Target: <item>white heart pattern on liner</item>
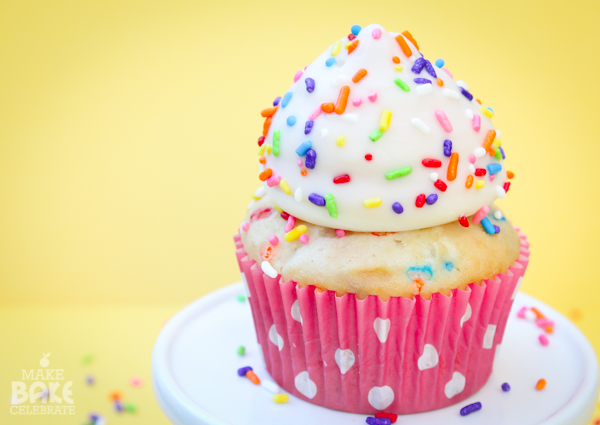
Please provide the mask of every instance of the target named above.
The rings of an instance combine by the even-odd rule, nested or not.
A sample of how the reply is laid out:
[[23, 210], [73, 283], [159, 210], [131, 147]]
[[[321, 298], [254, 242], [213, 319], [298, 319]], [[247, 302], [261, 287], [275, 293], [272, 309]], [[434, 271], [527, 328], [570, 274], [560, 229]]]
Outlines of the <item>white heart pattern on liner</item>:
[[460, 326], [463, 327], [463, 324], [471, 318], [472, 313], [472, 309], [470, 305], [471, 304], [467, 304], [466, 310], [460, 322]]
[[302, 319], [300, 311], [299, 302], [299, 300], [297, 300], [292, 304], [291, 309], [291, 315], [293, 319], [301, 323], [302, 325]]
[[242, 272], [241, 275], [242, 280], [247, 298], [250, 298], [251, 295], [249, 289], [246, 278], [245, 273]]
[[459, 372], [454, 372], [452, 378], [445, 386], [444, 392], [447, 398], [450, 399], [463, 391], [465, 387], [466, 383], [466, 378]]
[[492, 348], [497, 325], [493, 325], [489, 324], [487, 328], [484, 336], [483, 343], [483, 349], [490, 349]]
[[275, 324], [273, 324], [269, 330], [269, 338], [271, 342], [277, 346], [278, 346], [279, 351], [281, 351], [284, 345], [284, 341], [283, 339], [277, 332]]
[[355, 361], [355, 356], [353, 352], [349, 349], [343, 350], [338, 348], [335, 353], [334, 357], [336, 363], [340, 369], [341, 373], [344, 374], [354, 365]]
[[378, 317], [374, 320], [373, 326], [376, 334], [381, 343], [385, 343], [387, 340], [391, 325], [390, 319], [382, 319]]
[[422, 356], [418, 360], [418, 367], [421, 371], [435, 367], [439, 361], [439, 357], [438, 353], [436, 349], [433, 345], [429, 344], [425, 344]]
[[387, 386], [381, 387], [374, 387], [370, 390], [368, 394], [368, 398], [369, 404], [373, 407], [378, 410], [384, 410], [391, 405], [394, 399], [394, 393], [391, 387]]
[[311, 399], [315, 397], [317, 393], [317, 387], [315, 383], [310, 379], [307, 371], [303, 371], [298, 374], [295, 378], [295, 386], [298, 391], [307, 398]]

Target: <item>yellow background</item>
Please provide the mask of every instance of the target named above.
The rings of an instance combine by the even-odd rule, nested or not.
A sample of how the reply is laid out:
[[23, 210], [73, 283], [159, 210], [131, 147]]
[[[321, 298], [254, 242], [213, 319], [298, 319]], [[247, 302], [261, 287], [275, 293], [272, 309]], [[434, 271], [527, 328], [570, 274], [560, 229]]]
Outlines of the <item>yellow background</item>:
[[[572, 318], [600, 351], [598, 216], [600, 196], [597, 174], [600, 157], [599, 119], [600, 1], [546, 1], [314, 1], [292, 2], [262, 1], [5, 1], [0, 2], [0, 338], [0, 422], [22, 424], [82, 423], [89, 409], [114, 417], [105, 394], [119, 388], [140, 410], [137, 415], [117, 417], [112, 423], [166, 424], [148, 388], [130, 389], [126, 380], [137, 374], [149, 381], [151, 348], [164, 320], [198, 297], [239, 279], [231, 238], [257, 185], [256, 140], [263, 127], [259, 112], [290, 86], [294, 74], [335, 40], [347, 34], [352, 24], [378, 23], [393, 31], [411, 30], [428, 59], [443, 57], [456, 78], [465, 80], [477, 97], [494, 108], [509, 168], [516, 174], [508, 197], [500, 203], [508, 216], [527, 233], [534, 253], [522, 289]], [[75, 418], [9, 416], [10, 381], [19, 379], [21, 368], [36, 368], [38, 360], [49, 351], [52, 364], [76, 381], [73, 391], [78, 413]], [[91, 370], [99, 379], [96, 388], [85, 387], [82, 377]], [[79, 360], [87, 353], [94, 353], [94, 364], [84, 367]]]

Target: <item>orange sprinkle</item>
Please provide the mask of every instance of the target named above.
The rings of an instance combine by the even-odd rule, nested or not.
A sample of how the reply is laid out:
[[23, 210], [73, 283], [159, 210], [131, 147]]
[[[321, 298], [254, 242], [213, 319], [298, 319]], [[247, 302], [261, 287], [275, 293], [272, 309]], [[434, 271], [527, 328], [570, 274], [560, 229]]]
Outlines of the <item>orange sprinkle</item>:
[[334, 109], [336, 114], [341, 115], [345, 111], [350, 91], [350, 90], [349, 86], [343, 86], [340, 90], [338, 98]]
[[266, 158], [263, 156], [262, 155], [259, 159], [259, 163], [263, 164], [263, 166], [266, 162]]
[[536, 387], [536, 389], [539, 390], [541, 390], [545, 388], [546, 384], [546, 380], [545, 379], [541, 379], [537, 382]]
[[363, 69], [361, 69], [356, 72], [356, 74], [352, 77], [352, 81], [355, 83], [358, 83], [363, 77], [367, 75], [367, 70]]
[[514, 178], [514, 173], [511, 171], [507, 171], [507, 178], [510, 179]]
[[398, 35], [396, 38], [396, 39], [402, 50], [405, 55], [405, 56], [409, 57], [412, 55], [412, 51], [406, 42], [403, 36], [402, 35]]
[[495, 139], [496, 135], [496, 134], [495, 130], [488, 130], [483, 143], [483, 147], [487, 150], [486, 151], [490, 152], [491, 146]]
[[301, 170], [301, 175], [304, 176], [308, 175], [307, 174], [307, 171], [304, 169]]
[[355, 50], [359, 43], [359, 39], [355, 39], [348, 47], [348, 54], [350, 54]]
[[544, 328], [545, 332], [551, 335], [552, 333], [553, 335], [554, 329], [552, 326], [549, 325], [545, 327]]
[[441, 78], [437, 78], [436, 81], [437, 85], [441, 87], [442, 85], [443, 87], [444, 83], [442, 79]]
[[494, 148], [490, 148], [488, 151], [490, 156], [492, 156], [492, 157], [496, 155], [496, 150]]
[[325, 103], [321, 104], [321, 108], [324, 112], [329, 113], [333, 112], [335, 108], [335, 106], [333, 102], [327, 102], [329, 103]]
[[271, 124], [272, 119], [271, 117], [267, 117], [263, 125], [263, 136], [265, 136], [265, 138], [267, 134], [270, 126]]
[[256, 385], [258, 385], [260, 384], [260, 380], [252, 370], [248, 370], [250, 371], [246, 372], [246, 376], [250, 381]]
[[458, 153], [454, 152], [453, 154], [452, 152], [450, 159], [447, 172], [447, 178], [450, 182], [451, 181], [455, 180], [457, 175], [457, 167], [459, 159], [459, 157]]
[[473, 184], [474, 179], [472, 175], [470, 175], [467, 177], [466, 184], [466, 188], [471, 188]]
[[415, 278], [413, 281], [417, 286], [419, 291], [419, 293], [424, 285], [423, 281], [419, 278]]
[[110, 393], [109, 394], [109, 399], [112, 400], [121, 400], [122, 398], [122, 393], [119, 391], [114, 391]]
[[400, 59], [396, 56], [395, 55], [392, 59], [394, 63], [398, 64], [400, 63]]
[[264, 117], [272, 117], [275, 113], [277, 110], [279, 105], [278, 104], [277, 106], [270, 108], [263, 109], [261, 112], [261, 116]]
[[481, 105], [482, 105], [482, 102], [478, 99], [474, 99]]
[[531, 307], [531, 309], [535, 314], [537, 319], [546, 319], [545, 315], [538, 309], [535, 307]]
[[402, 32], [403, 35], [413, 43], [416, 48], [420, 51], [420, 49], [417, 42], [412, 35], [407, 29], [406, 31]]
[[265, 247], [264, 246], [261, 250], [261, 256], [264, 260], [268, 261], [272, 258], [274, 254], [274, 250], [273, 247], [269, 246]]
[[259, 174], [259, 178], [261, 181], [265, 181], [270, 177], [272, 176], [272, 169], [268, 168]]

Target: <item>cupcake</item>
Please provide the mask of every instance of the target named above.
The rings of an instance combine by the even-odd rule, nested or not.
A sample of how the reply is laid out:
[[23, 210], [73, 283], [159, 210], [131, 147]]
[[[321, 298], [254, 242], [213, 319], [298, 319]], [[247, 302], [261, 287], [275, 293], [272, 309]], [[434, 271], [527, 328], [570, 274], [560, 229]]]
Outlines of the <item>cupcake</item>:
[[491, 120], [494, 111], [473, 97], [464, 81], [455, 81], [440, 59], [433, 62], [425, 58], [410, 32], [392, 33], [375, 24], [363, 28], [352, 26], [352, 33], [329, 46], [313, 63], [296, 73], [291, 88], [260, 114], [266, 119], [259, 140], [260, 186], [235, 239], [237, 259], [249, 297], [258, 340], [266, 366], [273, 379], [288, 392], [314, 404], [349, 412], [370, 414], [380, 412], [408, 414], [441, 408], [461, 401], [478, 391], [490, 376], [512, 304], [528, 263], [529, 250], [525, 237], [492, 202], [506, 195], [513, 175], [504, 165], [505, 154]]

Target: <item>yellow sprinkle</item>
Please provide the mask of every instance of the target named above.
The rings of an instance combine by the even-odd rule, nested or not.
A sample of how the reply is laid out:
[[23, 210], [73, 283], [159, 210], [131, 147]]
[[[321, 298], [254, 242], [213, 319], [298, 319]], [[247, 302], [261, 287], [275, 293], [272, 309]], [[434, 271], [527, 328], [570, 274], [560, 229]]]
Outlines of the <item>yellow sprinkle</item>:
[[252, 197], [252, 199], [257, 200], [258, 200], [262, 198], [256, 196], [256, 195], [253, 194]]
[[380, 122], [379, 129], [381, 131], [386, 131], [389, 127], [391, 119], [392, 114], [391, 111], [387, 110], [383, 110]]
[[291, 193], [290, 187], [289, 186], [286, 180], [281, 180], [279, 184], [282, 189], [286, 194], [290, 195]]
[[336, 144], [340, 147], [345, 145], [345, 137], [343, 136], [338, 136], [336, 140]]
[[475, 187], [476, 189], [480, 189], [484, 187], [485, 185], [485, 181], [483, 180], [477, 180], [475, 183]]
[[382, 202], [380, 198], [373, 198], [369, 199], [365, 199], [363, 202], [364, 207], [369, 208], [373, 208], [378, 206], [381, 205]]
[[279, 404], [288, 402], [289, 398], [290, 397], [286, 394], [276, 394], [272, 396], [272, 399], [274, 402]]
[[266, 148], [267, 154], [271, 154], [271, 145], [269, 144], [267, 144]]
[[264, 154], [266, 147], [266, 145], [264, 144], [262, 145], [261, 145], [258, 152], [259, 156], [262, 156]]
[[331, 51], [331, 56], [336, 56], [339, 52], [342, 44], [340, 40], [337, 40], [334, 44]]
[[284, 211], [283, 210], [275, 204], [273, 204], [273, 206], [276, 210], [277, 211], [280, 213]]
[[492, 142], [492, 147], [496, 148], [500, 146], [501, 146], [501, 141], [499, 139], [495, 139], [493, 143]]
[[494, 113], [490, 110], [481, 106], [480, 109], [481, 112], [488, 117], [491, 118], [494, 116]]
[[345, 44], [344, 48], [345, 46], [345, 49], [349, 49], [348, 48], [352, 42], [350, 41], [349, 41]]
[[395, 68], [395, 70], [400, 71], [404, 70], [402, 69], [404, 68], [400, 65], [396, 65]]
[[291, 242], [297, 239], [303, 234], [307, 231], [307, 227], [304, 225], [300, 225], [295, 228], [290, 231], [290, 232], [286, 233], [285, 237], [284, 237], [287, 242]]

